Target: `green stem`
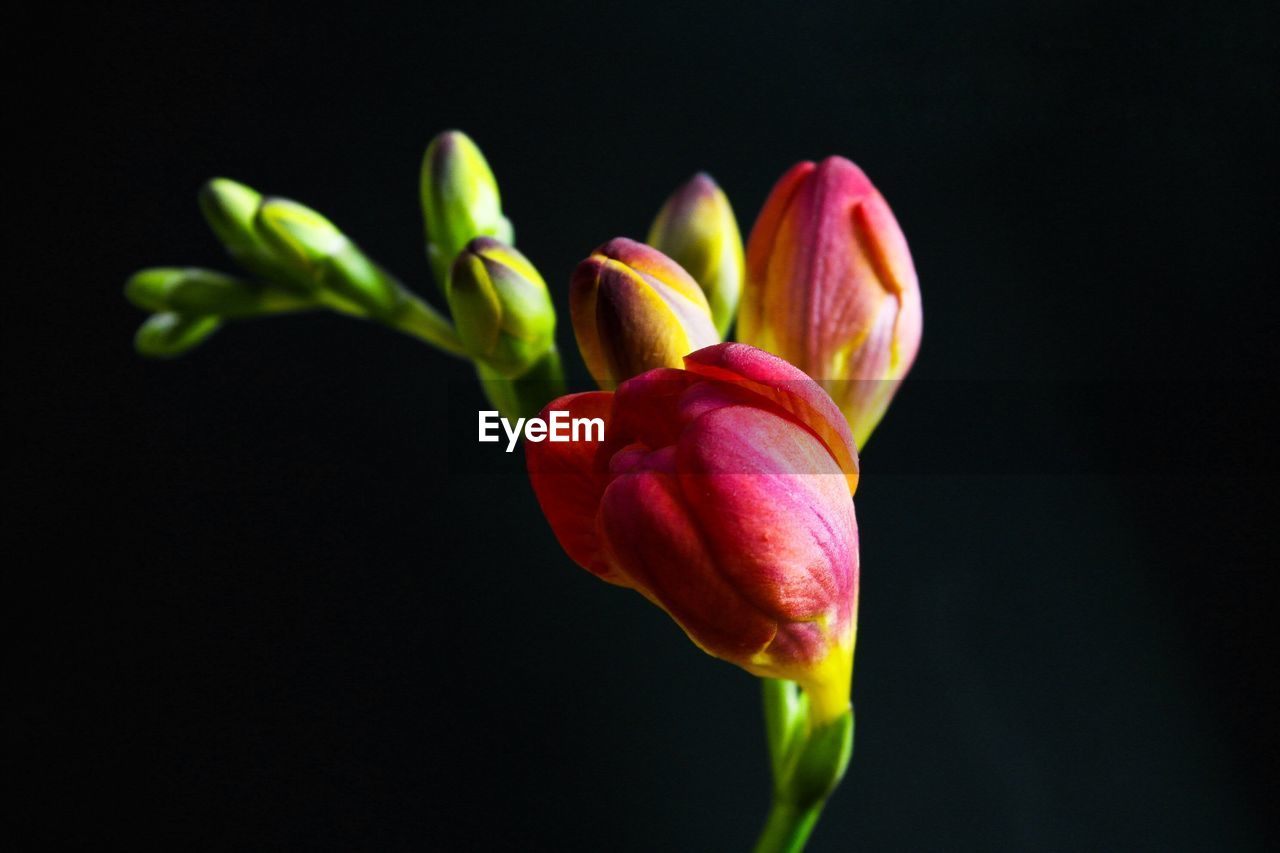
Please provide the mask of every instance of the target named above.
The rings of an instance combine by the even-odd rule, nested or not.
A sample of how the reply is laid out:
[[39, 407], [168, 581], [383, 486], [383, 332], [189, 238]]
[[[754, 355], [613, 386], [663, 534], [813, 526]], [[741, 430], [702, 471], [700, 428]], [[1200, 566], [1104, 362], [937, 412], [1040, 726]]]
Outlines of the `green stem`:
[[754, 853], [801, 853], [819, 818], [824, 803], [820, 802], [803, 810], [791, 804], [775, 799], [763, 831], [754, 848]]
[[477, 373], [486, 397], [498, 410], [502, 416], [510, 419], [535, 417], [547, 403], [565, 393], [565, 382], [560, 358], [556, 349], [552, 348], [522, 376], [511, 378], [505, 377], [480, 362], [476, 362]]
[[776, 788], [782, 779], [785, 769], [785, 763], [795, 736], [802, 709], [798, 687], [794, 682], [780, 679], [762, 678], [765, 725], [772, 772]]
[[227, 312], [224, 316], [231, 318], [241, 318], [270, 315], [326, 308], [336, 313], [358, 318], [377, 321], [455, 356], [467, 356], [449, 320], [411, 292], [401, 289], [402, 301], [395, 311], [388, 317], [371, 316], [368, 311], [337, 294], [321, 289], [309, 294], [299, 294], [280, 287], [268, 285], [263, 291], [259, 301], [247, 310]]
[[386, 321], [391, 327], [423, 341], [450, 354], [462, 357], [467, 355], [450, 321], [415, 295], [404, 290], [404, 301], [400, 309]]
[[768, 819], [755, 848], [756, 853], [800, 853], [815, 826], [827, 800], [844, 775], [852, 752], [854, 720], [851, 707], [833, 719], [827, 719], [813, 702], [812, 697], [794, 682], [767, 678], [762, 680], [765, 724], [773, 779], [772, 804]]
[[794, 681], [764, 678], [762, 684], [765, 723], [773, 780], [773, 800], [767, 821], [755, 848], [756, 853], [799, 853], [815, 827], [825, 801], [820, 801], [807, 807], [798, 806], [789, 799], [790, 778], [798, 749], [802, 748], [807, 728], [807, 699]]

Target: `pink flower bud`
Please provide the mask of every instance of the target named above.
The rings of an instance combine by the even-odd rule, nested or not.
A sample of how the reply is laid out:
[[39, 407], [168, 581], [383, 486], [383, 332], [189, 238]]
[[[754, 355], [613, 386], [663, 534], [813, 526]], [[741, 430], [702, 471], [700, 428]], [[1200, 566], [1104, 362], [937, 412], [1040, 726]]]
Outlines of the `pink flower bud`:
[[756, 675], [794, 680], [806, 688], [818, 722], [834, 719], [848, 709], [858, 585], [857, 529], [851, 495], [857, 480], [857, 458], [849, 428], [833, 402], [814, 382], [783, 360], [746, 345], [723, 343], [686, 356], [684, 369], [655, 369], [623, 383], [616, 391], [568, 395], [550, 403], [541, 416], [557, 411], [606, 421], [604, 442], [528, 443], [527, 462], [536, 496], [560, 543], [577, 563], [611, 583], [635, 589], [670, 614], [699, 647]]
[[823, 385], [847, 417], [859, 448], [866, 442], [912, 364], [920, 344], [922, 320], [918, 281], [906, 241], [887, 203], [856, 164], [836, 156], [817, 164], [802, 161], [778, 181], [754, 225], [747, 247], [747, 280], [738, 321], [738, 339], [785, 358]]

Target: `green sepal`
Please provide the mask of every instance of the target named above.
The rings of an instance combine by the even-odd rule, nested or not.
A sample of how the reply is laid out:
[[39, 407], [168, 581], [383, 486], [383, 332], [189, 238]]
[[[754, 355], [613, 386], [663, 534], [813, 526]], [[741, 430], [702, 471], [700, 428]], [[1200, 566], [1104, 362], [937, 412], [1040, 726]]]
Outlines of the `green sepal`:
[[765, 725], [773, 774], [775, 800], [802, 810], [821, 803], [830, 795], [845, 773], [852, 753], [854, 726], [852, 707], [833, 720], [815, 728], [812, 724], [807, 694], [792, 681], [764, 678], [763, 682]]
[[854, 716], [851, 710], [827, 724], [810, 732], [800, 744], [789, 772], [784, 793], [787, 801], [802, 809], [821, 803], [832, 793], [845, 774], [852, 754], [854, 729]]

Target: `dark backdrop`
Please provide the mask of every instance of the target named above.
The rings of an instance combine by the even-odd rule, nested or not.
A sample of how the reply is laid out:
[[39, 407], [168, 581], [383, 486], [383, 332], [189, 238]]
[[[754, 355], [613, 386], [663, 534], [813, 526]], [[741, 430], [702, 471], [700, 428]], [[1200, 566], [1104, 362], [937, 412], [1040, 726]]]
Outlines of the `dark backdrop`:
[[[851, 772], [822, 819], [812, 850], [1247, 850], [1265, 845], [1277, 738], [1274, 660], [1262, 654], [1276, 621], [1273, 427], [1262, 416], [1276, 396], [1276, 23], [1270, 3], [889, 3], [608, 5], [602, 3], [372, 7], [93, 4], [63, 9], [19, 38], [33, 57], [11, 74], [18, 110], [12, 136], [37, 143], [34, 157], [9, 160], [10, 257], [6, 345], [8, 599], [31, 623], [9, 645], [5, 734], [17, 784], [15, 832], [34, 831], [39, 850], [68, 835], [87, 849], [745, 850], [763, 818], [768, 785], [754, 679], [698, 653], [659, 611], [573, 567], [536, 510], [520, 459], [472, 440], [480, 398], [466, 366], [380, 328], [325, 315], [231, 325], [186, 358], [163, 364], [135, 357], [129, 341], [142, 316], [119, 295], [130, 271], [158, 263], [228, 266], [195, 210], [196, 186], [219, 173], [315, 206], [431, 298], [416, 195], [418, 158], [433, 133], [463, 127], [491, 158], [522, 247], [547, 275], [562, 311], [561, 346], [573, 349], [564, 306], [567, 273], [594, 245], [616, 234], [641, 236], [664, 195], [698, 168], [716, 175], [747, 229], [776, 176], [796, 160], [841, 152], [865, 168], [892, 204], [911, 244], [923, 286], [926, 337], [915, 371], [866, 451], [857, 506], [863, 533], [863, 593], [855, 684], [859, 736]], [[575, 352], [571, 379], [587, 387]]]

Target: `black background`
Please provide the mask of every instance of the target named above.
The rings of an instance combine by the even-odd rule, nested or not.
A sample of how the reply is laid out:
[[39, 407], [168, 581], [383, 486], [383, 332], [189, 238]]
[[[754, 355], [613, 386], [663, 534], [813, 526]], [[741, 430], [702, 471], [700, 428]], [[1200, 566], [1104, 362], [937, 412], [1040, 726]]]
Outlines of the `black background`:
[[9, 647], [5, 733], [16, 783], [14, 831], [97, 849], [747, 850], [766, 809], [768, 785], [754, 679], [697, 652], [657, 609], [574, 568], [537, 512], [519, 457], [474, 443], [480, 398], [468, 367], [385, 330], [325, 314], [232, 325], [182, 360], [149, 363], [130, 350], [139, 315], [119, 294], [129, 272], [153, 264], [229, 266], [195, 210], [194, 189], [222, 174], [323, 210], [383, 263], [432, 299], [416, 198], [419, 155], [435, 131], [463, 127], [489, 155], [522, 246], [555, 290], [574, 387], [588, 386], [563, 312], [568, 271], [597, 243], [619, 234], [641, 237], [664, 196], [696, 169], [709, 169], [732, 198], [745, 232], [773, 182], [793, 161], [841, 153], [860, 163], [887, 197], [908, 236], [922, 281], [926, 338], [914, 373], [862, 457], [862, 613], [854, 688], [859, 733], [851, 772], [821, 822], [811, 850], [1256, 850], [1275, 838], [1265, 817], [1278, 747], [1274, 660], [1262, 652], [1275, 627], [1274, 428], [1262, 415], [1276, 395], [1277, 24], [1270, 3], [890, 3], [605, 5], [374, 6], [70, 5], [18, 39], [33, 55], [14, 73], [15, 139], [38, 149], [10, 160], [9, 280], [5, 343], [8, 600], [26, 619]]

